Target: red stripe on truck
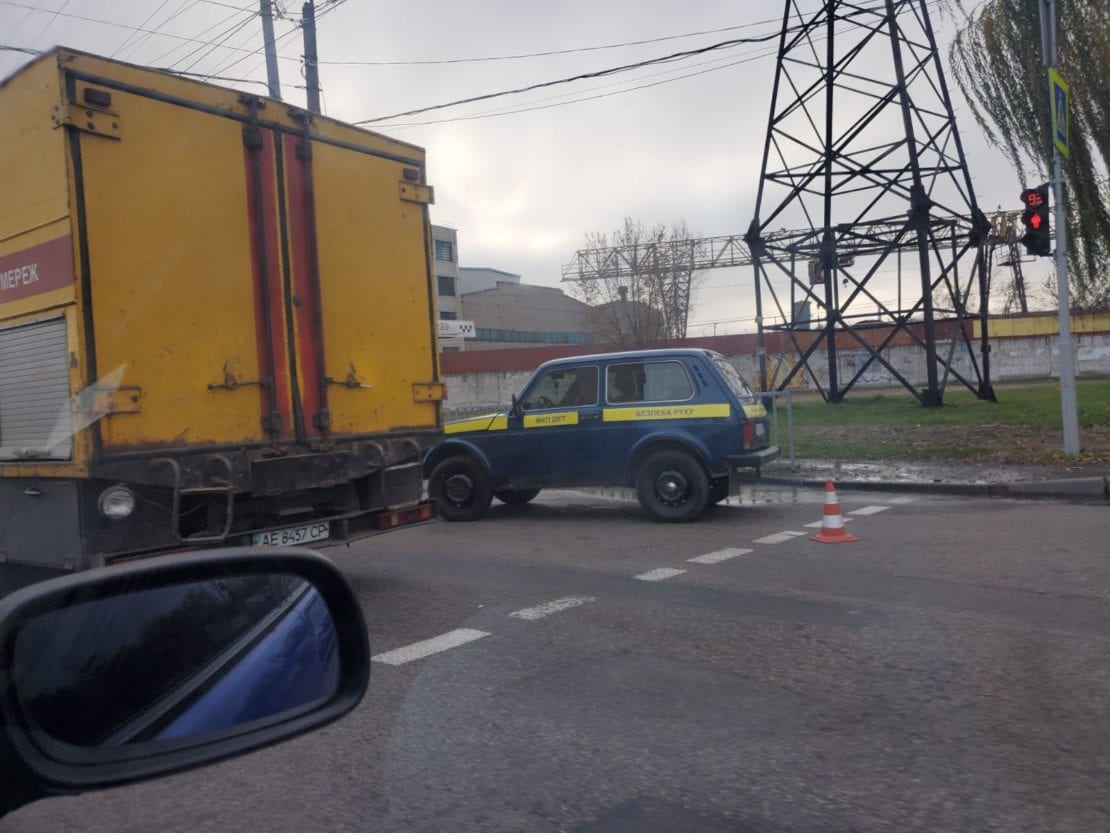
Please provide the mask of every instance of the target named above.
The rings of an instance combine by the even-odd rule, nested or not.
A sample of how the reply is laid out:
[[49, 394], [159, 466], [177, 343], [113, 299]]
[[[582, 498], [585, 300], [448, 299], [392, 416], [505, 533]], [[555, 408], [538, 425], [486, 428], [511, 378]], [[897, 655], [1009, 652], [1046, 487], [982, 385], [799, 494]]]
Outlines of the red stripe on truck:
[[72, 237], [68, 235], [0, 257], [0, 303], [18, 300], [72, 285], [75, 279], [73, 264]]
[[310, 212], [315, 209], [309, 205], [306, 190], [306, 165], [312, 162], [298, 159], [297, 148], [302, 140], [301, 136], [285, 135], [283, 157], [291, 252], [292, 289], [295, 300], [293, 310], [296, 326], [297, 365], [300, 381], [299, 389], [305, 421], [306, 432], [313, 437], [322, 433], [314, 423], [317, 415], [326, 407], [321, 400], [322, 334], [317, 331], [318, 298], [314, 285], [312, 271], [316, 266], [311, 245]]
[[[248, 148], [243, 151], [246, 172], [248, 213], [251, 230], [250, 242], [254, 277], [255, 325], [259, 369], [262, 374], [271, 376], [276, 393], [277, 411], [281, 420], [281, 438], [295, 437], [295, 428], [292, 416], [287, 353], [285, 342], [284, 311], [281, 272], [281, 256], [279, 242], [279, 219], [276, 190], [273, 131], [261, 130], [262, 141], [261, 156], [261, 185], [266, 274], [262, 274], [262, 262], [254, 230], [258, 221], [253, 193], [254, 187], [251, 152]], [[263, 418], [270, 412], [270, 390], [260, 386], [260, 404]], [[273, 355], [274, 367], [268, 367], [267, 338]], [[269, 302], [269, 321], [263, 301], [264, 294]]]

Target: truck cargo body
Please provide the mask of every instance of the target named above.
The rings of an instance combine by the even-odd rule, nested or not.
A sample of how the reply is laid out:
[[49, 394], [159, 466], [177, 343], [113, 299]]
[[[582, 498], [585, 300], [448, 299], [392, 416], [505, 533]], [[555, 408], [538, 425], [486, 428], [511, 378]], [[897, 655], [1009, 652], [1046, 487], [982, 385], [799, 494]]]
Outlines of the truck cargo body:
[[[421, 452], [439, 436], [442, 389], [437, 370], [428, 208], [431, 198], [421, 149], [269, 100], [59, 48], [37, 59], [0, 85], [0, 105], [6, 124], [0, 175], [0, 559], [77, 568], [159, 551], [211, 544], [340, 541], [428, 515], [421, 501]], [[283, 538], [259, 533], [291, 529]]]

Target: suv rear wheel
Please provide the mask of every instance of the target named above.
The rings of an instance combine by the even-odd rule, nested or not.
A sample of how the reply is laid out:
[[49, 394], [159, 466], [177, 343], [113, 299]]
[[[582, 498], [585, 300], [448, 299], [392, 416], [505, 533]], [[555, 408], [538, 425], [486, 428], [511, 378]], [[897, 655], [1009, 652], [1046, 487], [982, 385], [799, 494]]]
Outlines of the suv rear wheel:
[[708, 506], [710, 487], [709, 478], [698, 460], [688, 453], [671, 449], [651, 453], [640, 466], [636, 474], [635, 483], [638, 500], [645, 511], [657, 520], [667, 522], [690, 522], [697, 518]]
[[492, 500], [492, 490], [488, 477], [480, 464], [472, 458], [464, 456], [452, 456], [441, 461], [431, 471], [428, 481], [428, 494], [435, 502], [437, 512], [443, 519], [451, 521], [473, 521], [485, 514]]

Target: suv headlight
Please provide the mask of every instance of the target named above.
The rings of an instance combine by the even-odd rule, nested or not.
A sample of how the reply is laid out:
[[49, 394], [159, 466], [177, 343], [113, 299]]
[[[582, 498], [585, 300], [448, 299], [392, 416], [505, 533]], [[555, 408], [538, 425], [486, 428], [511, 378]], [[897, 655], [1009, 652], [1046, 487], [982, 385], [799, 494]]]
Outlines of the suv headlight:
[[135, 510], [135, 495], [127, 486], [117, 485], [105, 489], [101, 494], [98, 501], [98, 510], [104, 517], [114, 520], [126, 518]]

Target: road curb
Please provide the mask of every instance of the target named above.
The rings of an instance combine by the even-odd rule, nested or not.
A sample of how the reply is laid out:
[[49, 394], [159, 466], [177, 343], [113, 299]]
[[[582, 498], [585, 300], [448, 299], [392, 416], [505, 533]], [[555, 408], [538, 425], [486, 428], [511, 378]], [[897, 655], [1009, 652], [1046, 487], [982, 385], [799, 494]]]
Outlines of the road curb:
[[[1088, 478], [1036, 481], [1026, 481], [1015, 483], [973, 483], [951, 482], [847, 480], [832, 478], [838, 489], [859, 491], [890, 492], [987, 497], [1003, 497], [1019, 499], [1054, 499], [1078, 502], [1097, 502], [1110, 501], [1110, 478]], [[822, 488], [828, 478], [777, 476], [763, 476], [759, 482], [770, 485], [800, 486], [810, 488]]]

